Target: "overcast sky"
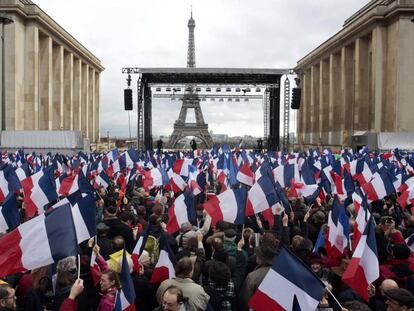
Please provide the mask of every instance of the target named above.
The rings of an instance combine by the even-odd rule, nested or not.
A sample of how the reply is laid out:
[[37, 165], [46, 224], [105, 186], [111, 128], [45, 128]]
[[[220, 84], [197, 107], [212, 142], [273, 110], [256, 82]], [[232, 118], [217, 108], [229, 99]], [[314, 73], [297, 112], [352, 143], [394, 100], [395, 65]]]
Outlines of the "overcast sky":
[[[186, 67], [188, 31], [187, 24], [192, 4], [195, 23], [196, 67], [292, 68], [297, 61], [341, 29], [345, 19], [369, 2], [365, 0], [257, 0], [253, 1], [239, 0], [153, 0], [149, 1], [125, 0], [110, 1], [86, 0], [32, 0], [67, 31], [99, 58], [106, 69], [101, 75], [101, 95], [100, 102], [101, 137], [109, 131], [111, 136], [128, 136], [128, 113], [123, 110], [123, 90], [126, 86], [126, 76], [121, 73], [122, 67]], [[245, 102], [236, 103], [202, 102], [204, 117], [210, 129], [219, 134], [263, 136], [263, 118], [262, 101]], [[178, 118], [180, 102], [176, 101], [158, 99], [153, 101], [153, 136], [169, 134], [172, 130], [173, 123]], [[134, 92], [134, 111], [130, 114], [132, 137], [136, 132], [136, 93]], [[136, 76], [132, 81], [136, 86]]]

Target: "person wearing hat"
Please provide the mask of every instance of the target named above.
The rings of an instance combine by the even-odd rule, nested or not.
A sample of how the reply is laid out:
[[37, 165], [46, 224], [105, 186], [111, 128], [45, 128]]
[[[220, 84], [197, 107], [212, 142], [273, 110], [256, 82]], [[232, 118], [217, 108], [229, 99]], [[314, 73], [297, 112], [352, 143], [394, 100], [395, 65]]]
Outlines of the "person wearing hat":
[[408, 246], [404, 243], [405, 244], [397, 244], [393, 245], [392, 250], [392, 257], [380, 265], [380, 279], [392, 279], [396, 281], [400, 287], [406, 287], [407, 281], [414, 278], [414, 272], [410, 268], [410, 258], [411, 252]]
[[100, 248], [100, 252], [102, 256], [105, 260], [108, 260], [110, 256], [114, 251], [113, 249], [112, 240], [107, 237], [110, 228], [109, 228], [105, 223], [101, 222], [97, 224], [97, 244], [98, 244]]
[[319, 278], [323, 280], [327, 280], [329, 275], [329, 269], [323, 267], [324, 263], [323, 258], [317, 253], [313, 253], [308, 257], [308, 261], [311, 269]]
[[228, 254], [230, 256], [236, 257], [237, 251], [237, 245], [235, 241], [237, 237], [237, 231], [231, 228], [224, 230], [223, 247], [224, 249]]
[[403, 288], [395, 288], [384, 291], [384, 293], [387, 298], [386, 302], [388, 311], [402, 311], [413, 310], [414, 306], [414, 295], [409, 291]]
[[240, 297], [240, 304], [241, 310], [249, 311], [248, 302], [249, 300], [257, 289], [269, 270], [277, 253], [277, 249], [275, 245], [261, 243], [261, 245], [255, 248], [256, 260], [257, 265], [255, 270], [249, 273], [246, 278], [242, 287], [242, 291]]

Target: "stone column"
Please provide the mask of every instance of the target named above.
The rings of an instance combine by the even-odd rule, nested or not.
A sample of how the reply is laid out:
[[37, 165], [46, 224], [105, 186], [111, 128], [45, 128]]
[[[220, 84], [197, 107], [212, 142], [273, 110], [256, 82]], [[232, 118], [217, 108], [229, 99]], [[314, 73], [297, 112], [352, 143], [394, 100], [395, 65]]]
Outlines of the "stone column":
[[95, 115], [94, 122], [94, 133], [95, 141], [98, 142], [100, 138], [100, 109], [99, 111], [100, 104], [99, 106], [100, 100], [99, 96], [100, 94], [100, 74], [97, 70], [95, 73], [95, 106], [94, 117]]
[[82, 61], [79, 59], [74, 59], [73, 80], [73, 130], [78, 131], [82, 131], [81, 125], [82, 91]]
[[63, 46], [58, 45], [54, 45], [53, 48], [53, 107], [52, 130], [63, 130], [63, 118], [64, 96], [64, 50]]
[[74, 72], [74, 58], [72, 52], [65, 52], [64, 57], [64, 97], [63, 120], [63, 128], [66, 130], [74, 130], [74, 111], [73, 107], [74, 87], [73, 70]]
[[90, 67], [89, 70], [89, 91], [88, 89], [89, 94], [88, 113], [88, 136], [91, 142], [95, 142], [94, 139], [94, 122], [95, 102], [95, 72], [94, 68]]
[[344, 123], [344, 132], [341, 139], [343, 145], [348, 146], [350, 145], [351, 141], [350, 139], [353, 134], [354, 126], [354, 54], [354, 46], [344, 46], [341, 50], [341, 109], [338, 110], [343, 114], [345, 118]]
[[14, 23], [4, 26], [5, 36], [5, 95], [6, 99], [5, 104], [5, 128], [8, 130], [24, 130], [24, 99], [25, 95], [24, 91], [25, 59], [25, 42], [26, 40], [24, 30], [25, 32], [25, 20], [19, 15], [13, 16]]
[[340, 72], [341, 60], [340, 54], [331, 54], [329, 60], [329, 107], [328, 118], [329, 140], [329, 144], [334, 145], [338, 145], [342, 144], [341, 138], [344, 127], [344, 111], [342, 110], [340, 98], [341, 78]]
[[369, 119], [369, 69], [368, 44], [366, 38], [358, 38], [355, 43], [355, 95], [354, 122], [355, 130], [364, 131], [369, 129], [368, 125]]
[[304, 78], [304, 96], [303, 94], [304, 104], [303, 116], [304, 122], [304, 130], [305, 144], [310, 144], [311, 142], [310, 136], [311, 130], [311, 76], [311, 70], [309, 69], [305, 71]]
[[39, 97], [40, 101], [39, 106], [39, 130], [52, 130], [52, 122], [53, 118], [52, 114], [53, 102], [53, 87], [52, 45], [52, 39], [48, 36], [42, 35], [39, 39], [39, 54], [40, 58], [39, 63]]
[[26, 26], [25, 39], [25, 60], [26, 58], [24, 81], [24, 130], [39, 130], [39, 88], [38, 90], [39, 82], [39, 32], [38, 27], [31, 23]]
[[[412, 16], [406, 16], [400, 18], [398, 21], [398, 34], [395, 39], [398, 43], [398, 50], [397, 79], [392, 82], [388, 80], [389, 88], [394, 82], [396, 91], [395, 98], [395, 120], [394, 131], [410, 132], [414, 132], [414, 117], [413, 113], [414, 87], [414, 24], [411, 22]], [[391, 113], [384, 115], [384, 118], [392, 118], [393, 113], [391, 107]], [[388, 46], [394, 44], [394, 42], [390, 42], [390, 36], [389, 38]], [[386, 104], [393, 104], [391, 102]]]
[[325, 145], [329, 143], [329, 87], [329, 59], [325, 59], [320, 61], [319, 68], [320, 68], [319, 75], [319, 131], [321, 139], [321, 143]]
[[386, 27], [378, 26], [372, 30], [372, 59], [373, 79], [371, 80], [373, 85], [374, 115], [374, 128], [373, 128], [375, 132], [381, 132], [383, 128], [382, 124], [383, 108], [385, 101], [385, 94], [386, 86], [385, 82], [386, 78], [385, 76], [386, 56], [387, 51], [386, 44], [387, 34]]
[[89, 138], [88, 137], [88, 117], [89, 113], [88, 109], [89, 101], [89, 65], [85, 63], [83, 63], [82, 70], [82, 93], [81, 124], [81, 129], [83, 137]]
[[311, 114], [310, 118], [311, 126], [311, 144], [318, 145], [320, 144], [320, 140], [319, 117], [320, 119], [319, 112], [319, 91], [320, 93], [319, 86], [319, 79], [320, 73], [319, 64], [317, 65], [312, 65], [311, 70], [311, 95], [310, 99], [311, 105]]

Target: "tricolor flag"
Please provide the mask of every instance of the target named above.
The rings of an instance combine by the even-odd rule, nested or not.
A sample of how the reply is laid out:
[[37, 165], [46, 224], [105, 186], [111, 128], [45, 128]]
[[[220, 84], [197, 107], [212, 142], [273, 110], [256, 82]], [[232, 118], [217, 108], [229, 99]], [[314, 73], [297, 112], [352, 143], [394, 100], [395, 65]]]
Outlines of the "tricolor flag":
[[12, 230], [17, 227], [20, 223], [20, 217], [16, 202], [16, 197], [14, 193], [9, 193], [9, 194], [3, 202], [1, 206], [0, 207], [0, 232], [5, 232], [9, 230]]
[[337, 196], [335, 196], [333, 204], [332, 209], [329, 213], [328, 218], [328, 223], [329, 231], [328, 240], [331, 247], [333, 247], [341, 253], [343, 253], [345, 248], [348, 246], [349, 232], [349, 220], [346, 214], [345, 208], [343, 204], [339, 200]]
[[255, 179], [255, 175], [251, 169], [248, 163], [245, 162], [240, 168], [237, 174], [237, 179], [238, 181], [251, 187], [252, 186], [253, 186]]
[[24, 223], [9, 233], [0, 238], [0, 276], [4, 276], [37, 268], [51, 264], [69, 256], [75, 256], [78, 252], [78, 244], [76, 236], [75, 226], [70, 205], [65, 205], [38, 216]]
[[223, 192], [216, 196], [210, 197], [208, 201], [204, 204], [204, 208], [211, 217], [213, 226], [219, 221], [224, 221], [235, 224], [244, 224], [244, 218], [245, 208], [246, 204], [247, 192], [245, 188], [241, 188], [239, 189], [229, 189]]
[[168, 211], [169, 220], [166, 228], [168, 233], [171, 234], [178, 231], [182, 224], [192, 221], [196, 219], [196, 214], [195, 207], [194, 196], [191, 191], [187, 191], [183, 193], [176, 198], [173, 204]]
[[121, 288], [118, 292], [114, 310], [118, 311], [135, 311], [134, 300], [135, 302], [135, 294], [134, 285], [131, 277], [127, 259], [126, 256], [126, 252], [124, 248], [122, 260], [122, 265], [120, 274], [120, 278]]
[[0, 169], [0, 202], [3, 202], [10, 192], [14, 192], [20, 189], [21, 185], [18, 177], [16, 174], [15, 170], [12, 165], [6, 164]]
[[188, 169], [189, 169], [188, 181], [187, 182], [187, 183], [191, 190], [192, 189], [194, 195], [196, 195], [200, 194], [203, 190], [200, 186], [197, 181], [199, 173], [199, 172], [198, 168], [194, 165], [189, 165]]
[[92, 237], [96, 236], [97, 232], [96, 227], [96, 218], [95, 200], [93, 194], [89, 194], [79, 200], [73, 205], [72, 210], [73, 220], [74, 220], [77, 239], [79, 244], [86, 240], [90, 239]]
[[168, 172], [168, 175], [170, 180], [170, 184], [174, 193], [177, 193], [182, 191], [186, 188], [187, 184], [182, 177], [178, 174], [174, 172], [170, 169]]
[[153, 168], [150, 170], [145, 172], [144, 187], [146, 189], [151, 189], [155, 187], [160, 186], [167, 185], [169, 182], [169, 178], [165, 170], [165, 169], [160, 166], [159, 167]]
[[245, 212], [246, 216], [251, 216], [254, 214], [265, 211], [265, 210], [273, 207], [279, 200], [275, 190], [275, 186], [273, 181], [266, 175], [261, 175], [257, 181], [249, 191], [248, 194]]
[[139, 258], [144, 250], [145, 246], [149, 233], [151, 229], [151, 224], [149, 223], [145, 229], [144, 229], [139, 238], [132, 252], [131, 257], [133, 264], [133, 269], [137, 274], [139, 271]]
[[288, 164], [284, 165], [281, 165], [275, 168], [273, 171], [275, 181], [279, 182], [279, 183], [283, 188], [288, 187], [290, 186], [291, 182], [291, 181], [295, 179], [295, 174], [294, 165], [292, 164]]
[[64, 180], [60, 182], [60, 186], [58, 190], [58, 193], [63, 196], [66, 196], [71, 194], [79, 190], [78, 181], [79, 176], [78, 174], [74, 174], [74, 175], [67, 176], [67, 177], [63, 179]]
[[319, 249], [321, 248], [325, 248], [325, 226], [321, 226], [317, 239], [314, 246], [313, 253], [319, 253]]
[[357, 246], [360, 239], [367, 225], [368, 219], [370, 219], [371, 214], [370, 213], [368, 207], [368, 203], [365, 197], [361, 197], [360, 195], [355, 192], [355, 193], [352, 195], [355, 207], [359, 207], [357, 209], [357, 216], [355, 220], [354, 229], [353, 241], [353, 245]]
[[379, 263], [377, 255], [377, 251], [375, 235], [375, 227], [371, 216], [365, 229], [364, 233], [361, 237], [350, 262], [342, 277], [342, 280], [353, 289], [362, 297], [367, 301], [369, 301], [368, 292], [368, 285], [374, 282], [379, 276]]
[[94, 251], [92, 251], [90, 263], [90, 272], [93, 284], [96, 286], [100, 283], [101, 273], [101, 271], [99, 265], [98, 266], [96, 255]]
[[191, 159], [186, 158], [182, 159], [178, 159], [174, 162], [173, 167], [173, 171], [177, 174], [182, 176], [187, 177], [189, 173], [189, 170], [188, 166], [191, 165], [193, 160]]
[[367, 196], [369, 200], [373, 201], [382, 199], [393, 192], [395, 192], [395, 187], [394, 189], [393, 183], [388, 173], [383, 170], [380, 170], [374, 174], [372, 180], [365, 184], [361, 185], [361, 187]]
[[110, 184], [110, 180], [108, 175], [103, 171], [102, 171], [97, 175], [95, 176], [94, 183], [93, 185], [95, 189], [96, 189], [102, 186], [102, 188], [103, 186], [106, 190]]
[[161, 234], [159, 244], [160, 248], [160, 252], [158, 261], [153, 271], [150, 281], [152, 283], [159, 283], [167, 279], [171, 279], [171, 278], [175, 277], [174, 260], [174, 256], [170, 248], [165, 234]]
[[58, 195], [56, 191], [56, 184], [54, 178], [53, 167], [47, 168], [43, 171], [40, 171], [29, 177], [25, 179], [21, 182], [23, 189], [24, 197], [24, 201], [26, 205], [26, 216], [30, 218], [34, 216], [37, 211], [38, 215], [39, 215], [44, 213], [44, 209], [47, 204], [58, 199]]
[[282, 310], [315, 310], [324, 293], [324, 285], [315, 274], [308, 269], [302, 261], [284, 247], [276, 258], [268, 272], [256, 291], [249, 301], [248, 306], [257, 311], [262, 311], [273, 310], [277, 311]]

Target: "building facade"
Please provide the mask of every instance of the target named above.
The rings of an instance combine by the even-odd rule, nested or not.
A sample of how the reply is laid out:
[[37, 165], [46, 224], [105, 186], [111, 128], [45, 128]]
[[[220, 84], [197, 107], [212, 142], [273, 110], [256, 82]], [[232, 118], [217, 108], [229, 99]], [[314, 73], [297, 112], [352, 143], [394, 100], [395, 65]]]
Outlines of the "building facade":
[[412, 133], [414, 138], [414, 25], [414, 0], [373, 0], [344, 22], [343, 29], [300, 60], [295, 69], [299, 76], [302, 90], [300, 108], [297, 120], [298, 143], [304, 146], [350, 146], [354, 137], [362, 133]]
[[78, 131], [93, 144], [99, 140], [99, 125], [100, 75], [104, 68], [99, 59], [90, 52], [35, 4], [29, 0], [0, 0], [0, 10], [6, 13], [13, 19], [13, 23], [5, 26], [5, 79], [6, 83], [5, 92], [5, 124], [2, 128], [9, 131], [29, 130], [64, 131]]

